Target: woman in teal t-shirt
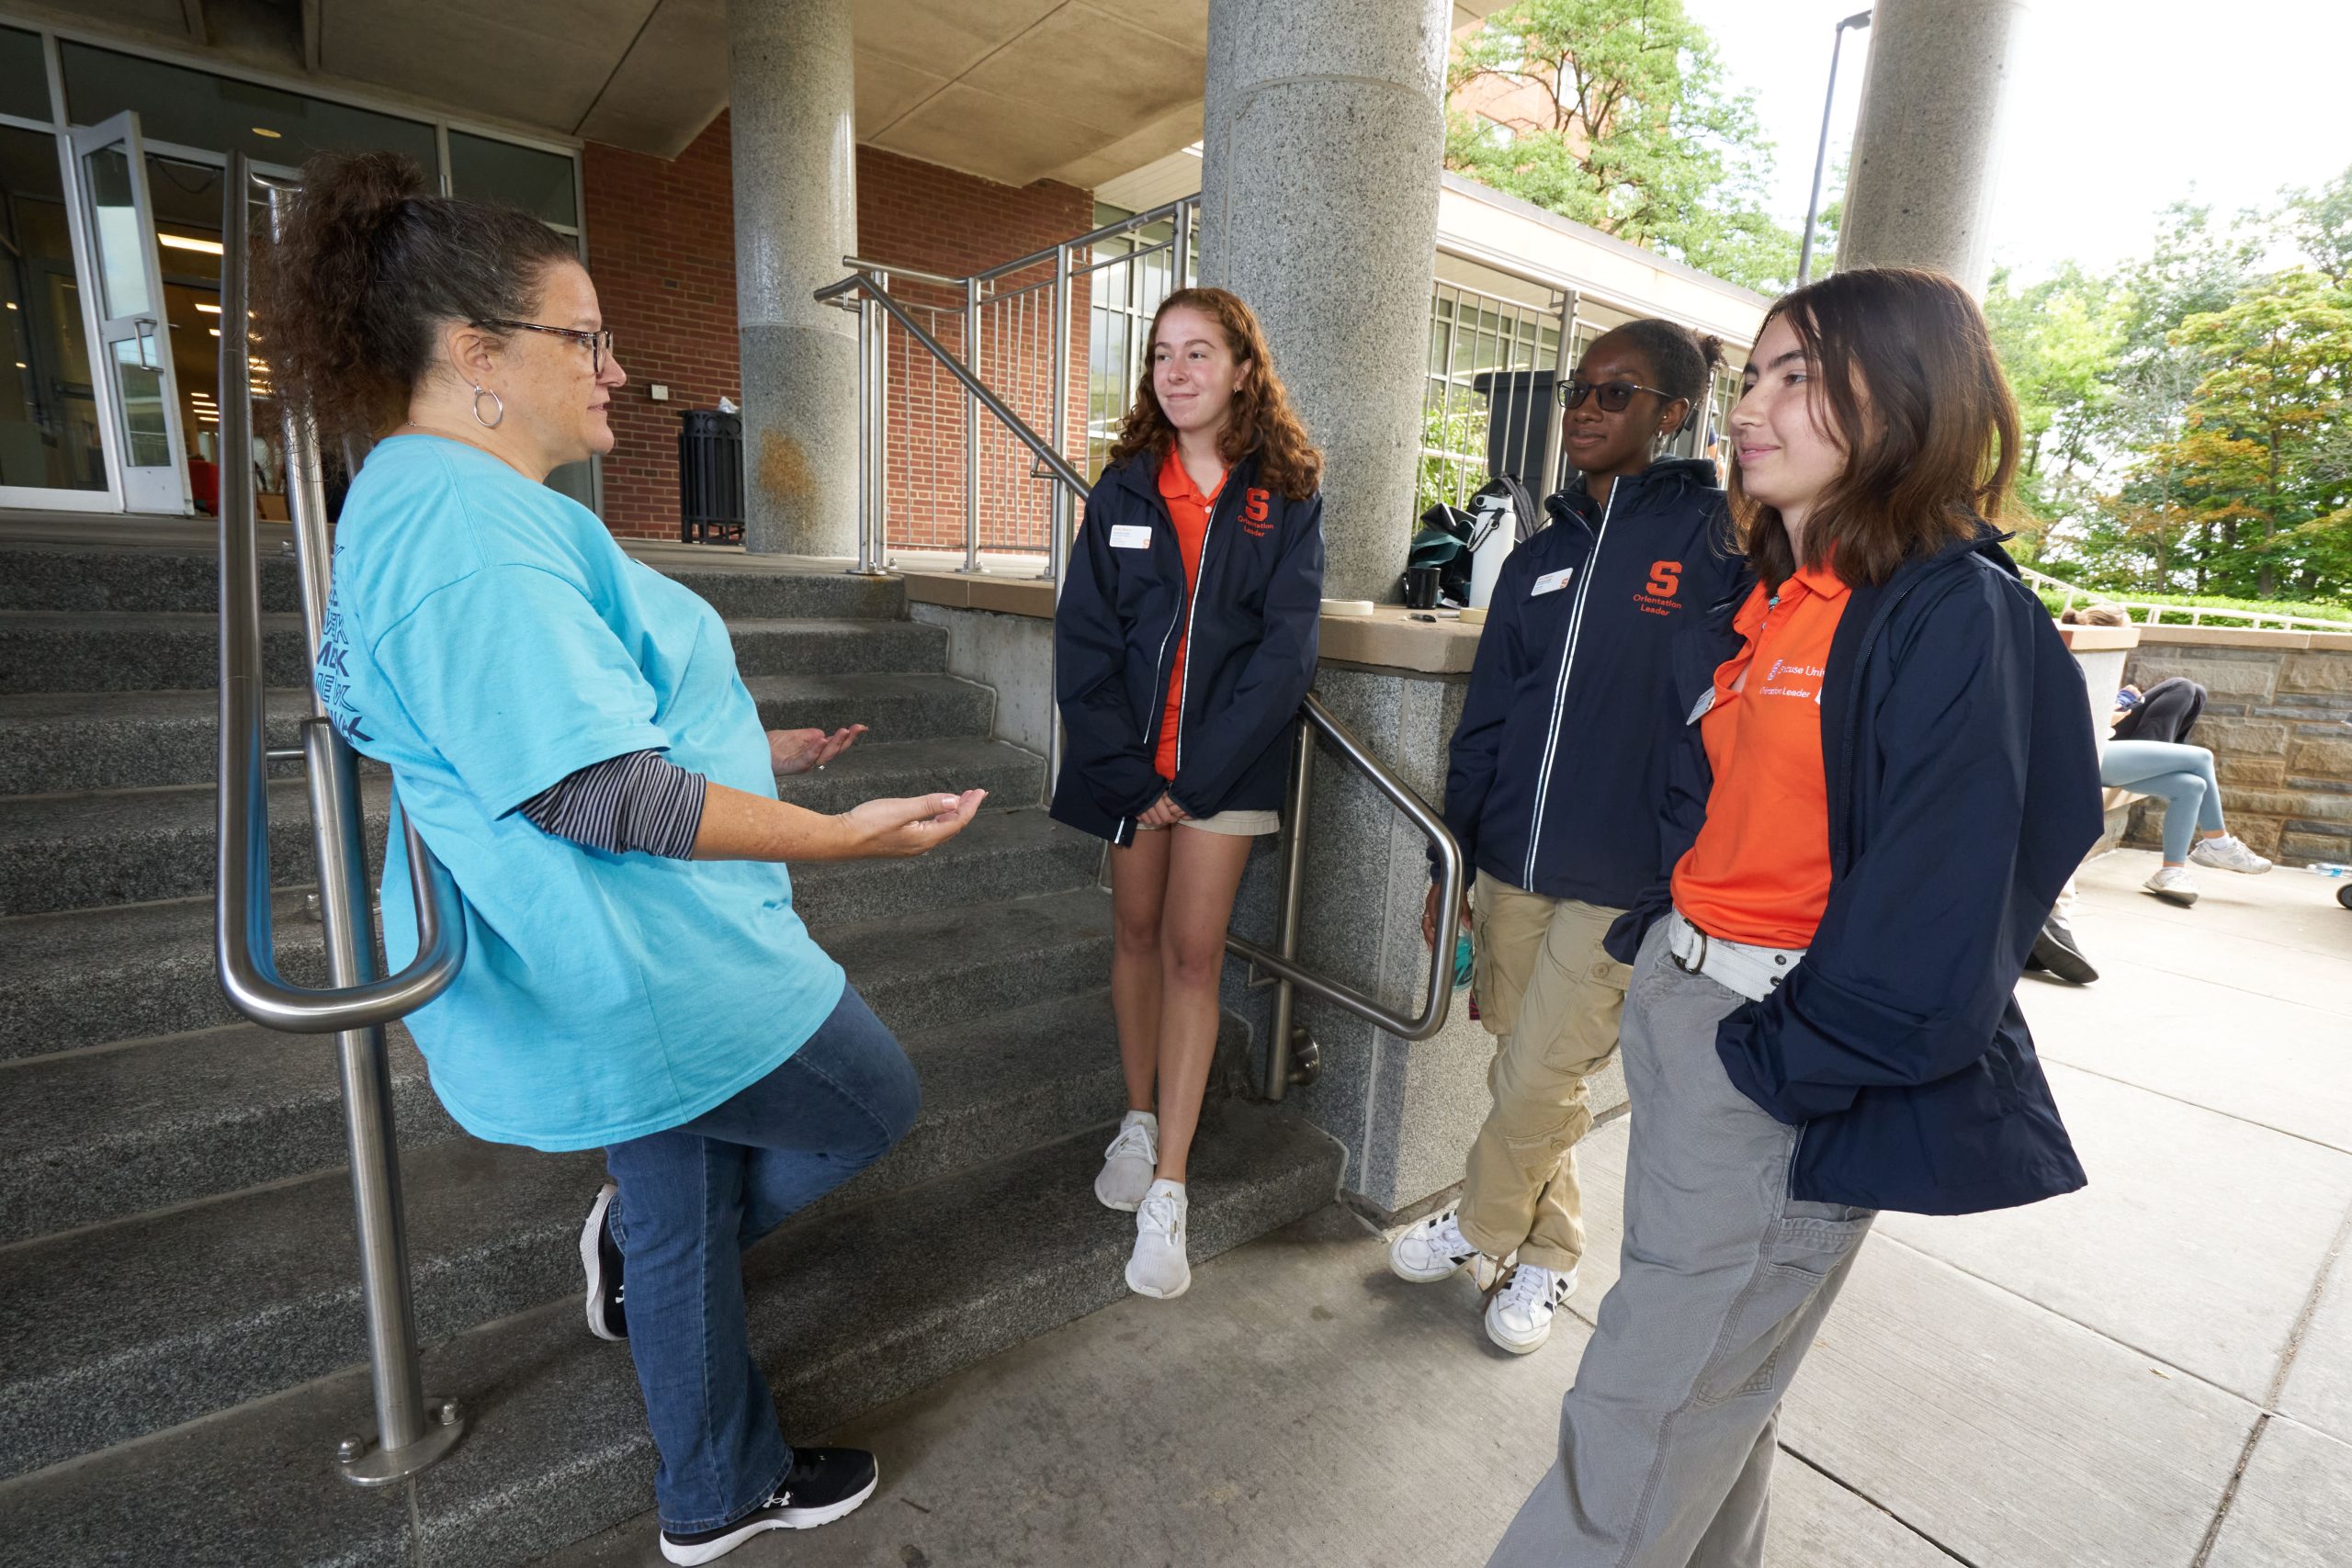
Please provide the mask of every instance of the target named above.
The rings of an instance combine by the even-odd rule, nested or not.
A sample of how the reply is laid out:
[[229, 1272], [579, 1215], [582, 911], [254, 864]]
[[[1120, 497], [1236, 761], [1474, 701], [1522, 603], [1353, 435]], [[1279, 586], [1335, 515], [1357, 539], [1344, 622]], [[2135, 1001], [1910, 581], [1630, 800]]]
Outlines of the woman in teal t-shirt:
[[[740, 1248], [882, 1156], [911, 1125], [918, 1100], [912, 1066], [794, 912], [786, 861], [916, 855], [956, 835], [978, 809], [979, 792], [870, 802], [832, 818], [779, 802], [773, 775], [823, 765], [857, 732], [763, 731], [718, 616], [697, 595], [625, 557], [594, 514], [543, 485], [550, 469], [613, 448], [606, 405], [626, 378], [573, 243], [522, 213], [431, 196], [408, 161], [384, 153], [312, 161], [286, 237], [264, 257], [258, 315], [280, 389], [309, 408], [323, 436], [382, 435], [349, 491], [338, 526], [331, 607], [314, 678], [350, 744], [392, 768], [400, 804], [463, 893], [469, 960], [447, 993], [409, 1020], [438, 1096], [476, 1136], [551, 1150], [605, 1146], [610, 1175], [581, 1238], [591, 1331], [630, 1343], [657, 1447], [662, 1552], [673, 1563], [707, 1562], [759, 1531], [820, 1525], [858, 1506], [877, 1482], [870, 1455], [787, 1445], [747, 1338]], [[386, 944], [396, 965], [415, 950], [414, 915], [396, 831], [384, 885]]]

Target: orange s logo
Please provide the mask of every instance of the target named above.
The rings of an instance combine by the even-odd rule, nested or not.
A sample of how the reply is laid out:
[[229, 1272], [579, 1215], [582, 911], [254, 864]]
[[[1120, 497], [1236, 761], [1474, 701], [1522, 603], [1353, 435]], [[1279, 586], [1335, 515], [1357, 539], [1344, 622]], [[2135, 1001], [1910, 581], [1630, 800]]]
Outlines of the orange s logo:
[[1654, 562], [1647, 586], [1648, 592], [1655, 597], [1670, 599], [1679, 592], [1680, 563], [1672, 559]]
[[1262, 523], [1267, 519], [1270, 491], [1264, 489], [1251, 488], [1246, 491], [1245, 500], [1246, 503], [1244, 515], [1247, 521], [1253, 523]]

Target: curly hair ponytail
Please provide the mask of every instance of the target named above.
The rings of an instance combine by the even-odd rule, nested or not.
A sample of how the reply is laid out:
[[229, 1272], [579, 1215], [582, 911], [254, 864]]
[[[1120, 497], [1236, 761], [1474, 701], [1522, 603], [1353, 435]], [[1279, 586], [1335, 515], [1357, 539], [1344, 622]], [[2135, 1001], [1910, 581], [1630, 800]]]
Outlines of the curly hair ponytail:
[[414, 163], [396, 153], [321, 154], [307, 162], [285, 231], [276, 242], [257, 246], [254, 299], [256, 329], [280, 392], [309, 409], [323, 441], [373, 434], [401, 416], [413, 388], [433, 370], [438, 331], [445, 322], [526, 318], [537, 308], [548, 266], [578, 258], [572, 242], [519, 210], [427, 194], [425, 176]]

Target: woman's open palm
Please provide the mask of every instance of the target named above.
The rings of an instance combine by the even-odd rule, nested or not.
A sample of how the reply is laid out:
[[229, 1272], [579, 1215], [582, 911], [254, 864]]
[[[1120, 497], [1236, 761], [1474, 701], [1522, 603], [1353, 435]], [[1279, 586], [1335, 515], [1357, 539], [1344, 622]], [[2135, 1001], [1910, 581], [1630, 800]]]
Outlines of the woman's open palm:
[[812, 728], [768, 730], [773, 771], [779, 775], [802, 773], [820, 768], [847, 750], [867, 728], [862, 725], [854, 725], [829, 733], [821, 729]]

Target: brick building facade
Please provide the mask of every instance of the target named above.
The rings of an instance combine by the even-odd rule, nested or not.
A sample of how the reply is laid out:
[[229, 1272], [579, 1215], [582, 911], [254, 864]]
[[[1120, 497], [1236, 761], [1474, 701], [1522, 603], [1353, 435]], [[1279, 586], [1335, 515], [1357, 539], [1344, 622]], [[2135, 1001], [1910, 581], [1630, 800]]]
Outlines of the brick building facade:
[[[617, 446], [603, 465], [603, 512], [608, 526], [622, 537], [676, 537], [678, 524], [677, 439], [682, 412], [740, 397], [729, 119], [723, 113], [674, 161], [588, 143], [582, 170], [590, 265], [630, 381], [611, 408]], [[859, 254], [958, 277], [1030, 253], [1093, 227], [1091, 193], [1049, 181], [1017, 189], [869, 148], [858, 150]], [[960, 389], [901, 333], [892, 333], [889, 514], [894, 543], [960, 544], [964, 513], [964, 399]], [[982, 378], [1041, 429], [1051, 388], [1041, 368], [1051, 344], [1048, 313], [1035, 297], [995, 308], [980, 345]], [[983, 431], [982, 543], [1036, 543], [1037, 490], [1005, 440]], [[961, 302], [947, 291], [909, 283], [898, 291], [953, 352], [964, 353]], [[1072, 300], [1071, 411], [1063, 450], [1083, 452], [1088, 306], [1083, 288]], [[668, 385], [671, 400], [652, 401], [650, 385]]]

